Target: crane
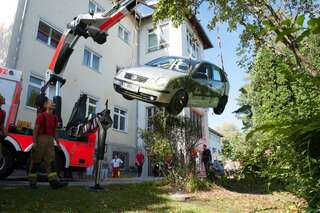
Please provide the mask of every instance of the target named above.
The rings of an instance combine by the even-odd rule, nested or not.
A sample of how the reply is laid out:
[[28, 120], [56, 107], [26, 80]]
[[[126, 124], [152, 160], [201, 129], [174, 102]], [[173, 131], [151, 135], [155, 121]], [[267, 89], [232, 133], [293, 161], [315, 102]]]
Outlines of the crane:
[[[56, 108], [55, 113], [58, 118], [59, 124], [59, 128], [63, 128], [63, 125], [61, 117], [61, 107], [62, 103], [61, 92], [61, 87], [67, 82], [62, 76], [76, 44], [81, 37], [86, 39], [90, 37], [97, 43], [101, 45], [107, 42], [108, 30], [123, 19], [125, 17], [133, 12], [139, 4], [149, 5], [142, 0], [117, 0], [111, 10], [100, 13], [95, 13], [91, 11], [87, 14], [81, 14], [75, 17], [71, 22], [67, 24], [67, 29], [62, 35], [55, 51], [51, 59], [46, 75], [46, 81], [44, 85], [41, 89], [41, 94], [38, 96], [37, 101], [38, 108], [40, 111], [46, 99], [46, 93], [50, 87], [55, 87], [55, 93], [53, 100], [56, 104]], [[112, 120], [108, 106], [108, 100], [106, 101], [105, 108], [102, 112], [92, 115], [85, 119], [83, 119], [85, 115], [81, 109], [86, 99], [86, 95], [82, 95], [76, 103], [66, 128], [67, 133], [72, 136], [82, 136], [91, 133], [98, 132], [97, 151], [95, 162], [95, 184], [92, 188], [95, 190], [103, 189], [100, 185], [100, 175], [106, 146], [105, 143], [108, 128], [112, 125]]]

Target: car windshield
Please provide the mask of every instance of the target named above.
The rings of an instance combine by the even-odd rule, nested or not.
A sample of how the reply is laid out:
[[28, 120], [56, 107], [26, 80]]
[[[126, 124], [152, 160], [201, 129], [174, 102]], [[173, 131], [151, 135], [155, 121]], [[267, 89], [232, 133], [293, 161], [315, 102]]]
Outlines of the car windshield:
[[199, 65], [199, 62], [191, 59], [182, 58], [178, 57], [161, 57], [156, 59], [155, 59], [146, 64], [147, 66], [158, 67], [165, 69], [186, 73], [190, 70], [193, 70], [198, 63]]

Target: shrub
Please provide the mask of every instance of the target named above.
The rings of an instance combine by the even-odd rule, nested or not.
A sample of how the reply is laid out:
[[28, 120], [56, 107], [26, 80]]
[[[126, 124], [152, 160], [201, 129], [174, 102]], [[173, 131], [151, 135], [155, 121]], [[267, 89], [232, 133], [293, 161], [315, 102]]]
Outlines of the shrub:
[[213, 186], [213, 183], [208, 181], [209, 180], [198, 178], [200, 177], [190, 177], [187, 181], [185, 185], [185, 188], [187, 192], [207, 191], [211, 190]]

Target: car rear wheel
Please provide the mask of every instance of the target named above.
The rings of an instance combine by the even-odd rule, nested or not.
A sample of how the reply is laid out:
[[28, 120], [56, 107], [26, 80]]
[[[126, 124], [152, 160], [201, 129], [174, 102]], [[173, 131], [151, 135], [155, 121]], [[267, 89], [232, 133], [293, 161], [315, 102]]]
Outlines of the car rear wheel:
[[124, 99], [125, 98], [127, 100], [134, 100], [134, 98], [130, 98], [132, 97], [126, 95], [122, 95]]
[[188, 96], [186, 92], [182, 90], [179, 90], [172, 98], [169, 104], [166, 108], [167, 112], [173, 115], [178, 115], [183, 109], [187, 104], [188, 98]]
[[14, 152], [6, 146], [3, 146], [2, 149], [2, 156], [0, 156], [0, 179], [4, 179], [8, 177], [13, 172], [14, 168]]
[[228, 100], [228, 97], [226, 96], [224, 96], [220, 98], [219, 102], [217, 107], [213, 109], [215, 114], [219, 115], [223, 113], [224, 110]]

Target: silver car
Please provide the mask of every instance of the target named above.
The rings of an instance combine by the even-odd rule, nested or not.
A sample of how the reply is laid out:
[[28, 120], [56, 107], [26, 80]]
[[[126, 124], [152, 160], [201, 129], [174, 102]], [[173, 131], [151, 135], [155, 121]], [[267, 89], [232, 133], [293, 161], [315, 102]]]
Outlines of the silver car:
[[212, 107], [216, 114], [222, 114], [228, 100], [229, 86], [228, 80], [226, 74], [222, 69], [211, 63], [204, 61], [198, 61], [181, 57], [167, 56], [155, 59], [143, 66], [121, 69], [114, 78], [114, 87], [115, 91], [123, 95], [123, 97], [129, 100], [137, 99], [158, 106], [164, 106], [170, 114], [178, 115], [186, 106], [207, 108]]

